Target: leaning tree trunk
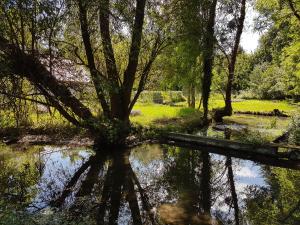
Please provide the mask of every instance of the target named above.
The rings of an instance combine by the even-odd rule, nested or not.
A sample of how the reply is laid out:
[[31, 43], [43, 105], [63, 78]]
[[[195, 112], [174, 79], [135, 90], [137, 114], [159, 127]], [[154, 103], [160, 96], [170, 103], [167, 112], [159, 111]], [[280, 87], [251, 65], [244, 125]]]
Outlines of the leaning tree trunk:
[[224, 112], [224, 116], [228, 116], [232, 115], [232, 105], [231, 101], [232, 93], [232, 88], [234, 77], [235, 67], [238, 50], [243, 29], [245, 16], [245, 10], [246, 0], [242, 0], [241, 4], [240, 15], [238, 22], [237, 30], [235, 38], [234, 47], [233, 47], [228, 67], [228, 78], [226, 90], [225, 105]]
[[[36, 87], [47, 100], [44, 104], [48, 105], [55, 108], [69, 121], [75, 125], [88, 129], [101, 143], [110, 145], [123, 144], [130, 128], [129, 117], [130, 113], [140, 94], [143, 90], [149, 74], [152, 64], [159, 53], [166, 45], [161, 39], [159, 34], [155, 40], [150, 55], [144, 66], [138, 69], [139, 55], [140, 54], [146, 5], [147, 0], [136, 0], [134, 20], [131, 28], [131, 40], [128, 58], [128, 64], [123, 75], [119, 73], [113, 48], [111, 35], [112, 31], [110, 27], [111, 0], [100, 0], [99, 17], [99, 23], [102, 45], [102, 50], [105, 62], [105, 67], [100, 70], [97, 66], [94, 53], [95, 49], [92, 43], [90, 31], [94, 29], [89, 28], [88, 9], [88, 1], [82, 0], [76, 0], [78, 8], [78, 14], [82, 40], [85, 52], [84, 59], [76, 55], [90, 71], [90, 75], [100, 104], [103, 110], [103, 114], [101, 118], [92, 114], [91, 110], [87, 107], [70, 91], [68, 87], [57, 79], [43, 64], [37, 54], [33, 54], [37, 45], [34, 30], [32, 32], [31, 54], [24, 51], [24, 46], [20, 47], [17, 40], [14, 42], [0, 35], [0, 58], [5, 60], [9, 65], [9, 74], [13, 74], [20, 77], [25, 77], [32, 85]], [[138, 78], [139, 77], [137, 92], [132, 98], [133, 85]], [[36, 26], [35, 22], [33, 17], [32, 23], [32, 27]], [[140, 73], [137, 77], [137, 71]]]
[[204, 49], [203, 56], [204, 64], [203, 69], [204, 75], [203, 73], [202, 91], [203, 103], [204, 113], [203, 120], [204, 118], [204, 123], [208, 123], [208, 104], [212, 79], [212, 72], [214, 49], [214, 26], [215, 22], [216, 8], [217, 0], [213, 0], [213, 1], [210, 6], [209, 11], [209, 17], [207, 22], [206, 33], [204, 40]]

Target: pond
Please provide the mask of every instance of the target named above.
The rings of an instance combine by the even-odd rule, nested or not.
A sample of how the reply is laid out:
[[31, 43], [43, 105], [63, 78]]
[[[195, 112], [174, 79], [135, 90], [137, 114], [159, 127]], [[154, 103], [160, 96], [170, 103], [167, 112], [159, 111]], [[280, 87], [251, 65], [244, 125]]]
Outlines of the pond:
[[34, 146], [24, 151], [10, 149], [6, 146], [0, 146], [0, 224], [10, 225], [17, 224], [118, 224], [230, 224], [300, 224], [300, 171], [260, 165], [250, 161], [227, 157], [196, 150], [191, 150], [167, 145], [145, 144], [130, 150], [108, 150], [114, 154], [108, 154], [102, 151], [96, 152], [88, 148], [75, 148], [48, 146]]

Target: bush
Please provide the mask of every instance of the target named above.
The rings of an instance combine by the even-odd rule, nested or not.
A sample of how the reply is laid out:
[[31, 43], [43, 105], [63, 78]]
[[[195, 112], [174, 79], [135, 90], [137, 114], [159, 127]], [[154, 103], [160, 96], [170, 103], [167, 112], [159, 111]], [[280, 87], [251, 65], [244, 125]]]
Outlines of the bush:
[[165, 104], [170, 104], [175, 103], [182, 102], [186, 100], [181, 91], [145, 91], [141, 93], [141, 94], [138, 101], [142, 103], [146, 103]]
[[294, 118], [293, 118], [289, 128], [289, 143], [295, 144], [296, 145], [300, 145], [300, 118], [299, 116]]
[[284, 76], [285, 75], [285, 71], [276, 65], [274, 65], [266, 63], [263, 63], [256, 66], [250, 75], [250, 89], [249, 91], [253, 93], [253, 97], [255, 98], [266, 99], [284, 99], [286, 96], [286, 91], [287, 89]]
[[239, 99], [260, 99], [260, 96], [255, 92], [249, 89], [245, 90], [240, 91], [239, 95], [238, 96]]
[[163, 96], [161, 92], [153, 92], [152, 97], [152, 102], [156, 104], [163, 104], [164, 102]]

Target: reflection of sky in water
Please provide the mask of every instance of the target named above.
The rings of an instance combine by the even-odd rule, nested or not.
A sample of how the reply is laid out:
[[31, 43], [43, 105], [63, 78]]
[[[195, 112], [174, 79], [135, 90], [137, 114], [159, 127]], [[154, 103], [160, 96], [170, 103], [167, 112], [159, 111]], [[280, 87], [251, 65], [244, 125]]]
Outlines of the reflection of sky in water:
[[[261, 166], [254, 162], [249, 160], [245, 160], [237, 159], [233, 158], [232, 160], [234, 177], [235, 177], [236, 184], [252, 185], [265, 186], [266, 184], [264, 180], [263, 176], [261, 173]], [[227, 160], [225, 156], [215, 154], [211, 154], [213, 160], [218, 160], [223, 161]]]
[[[38, 192], [32, 203], [35, 207], [42, 208], [46, 206], [49, 202], [57, 193], [61, 192], [66, 184], [75, 172], [92, 153], [93, 152], [84, 149], [78, 150], [62, 149], [58, 147], [48, 147], [50, 146], [44, 148], [44, 150], [41, 154], [41, 160], [44, 165], [43, 173], [38, 184], [37, 183]], [[157, 186], [156, 181], [162, 177], [164, 173], [166, 160], [162, 154], [155, 154], [153, 159], [149, 158], [146, 164], [140, 161], [133, 152], [130, 157], [131, 167], [136, 174], [143, 188], [155, 188], [155, 195], [151, 201], [170, 202], [174, 202], [176, 199], [168, 199], [169, 194], [166, 186]], [[233, 159], [233, 168], [237, 192], [239, 197], [242, 197], [245, 189], [248, 185], [253, 185], [266, 186], [260, 170], [260, 166], [251, 161], [235, 159]], [[213, 161], [225, 162], [225, 157], [220, 155], [211, 154]], [[172, 157], [168, 156], [168, 162], [172, 162]], [[222, 178], [226, 180], [226, 175]], [[72, 200], [72, 195], [68, 198]], [[77, 158], [72, 159], [73, 155]], [[147, 151], [151, 151], [150, 147]]]
[[[40, 159], [43, 166], [43, 172], [40, 178], [39, 182], [36, 186], [38, 192], [36, 196], [32, 202], [31, 207], [29, 207], [29, 211], [40, 209], [46, 207], [49, 202], [53, 198], [55, 194], [62, 191], [67, 182], [76, 171], [83, 163], [92, 153], [92, 152], [84, 149], [80, 150], [75, 150], [65, 149], [58, 147], [45, 146], [43, 151], [40, 154]], [[76, 157], [72, 161], [72, 156]]]
[[[261, 167], [254, 162], [248, 160], [244, 160], [232, 158], [232, 166], [235, 184], [235, 187], [237, 194], [239, 204], [239, 208], [240, 207], [244, 206], [244, 201], [243, 201], [246, 197], [245, 192], [249, 186], [253, 185], [260, 186], [266, 186], [266, 184], [262, 173], [261, 172]], [[226, 195], [220, 195], [212, 209], [214, 211], [220, 211], [224, 213], [229, 211], [229, 206], [223, 203], [225, 199]], [[226, 156], [219, 155], [215, 154], [211, 154], [212, 160], [221, 161], [225, 162]], [[222, 183], [227, 181], [227, 173], [222, 179]], [[231, 215], [233, 216], [234, 211], [232, 209]], [[231, 192], [228, 190], [228, 194]]]

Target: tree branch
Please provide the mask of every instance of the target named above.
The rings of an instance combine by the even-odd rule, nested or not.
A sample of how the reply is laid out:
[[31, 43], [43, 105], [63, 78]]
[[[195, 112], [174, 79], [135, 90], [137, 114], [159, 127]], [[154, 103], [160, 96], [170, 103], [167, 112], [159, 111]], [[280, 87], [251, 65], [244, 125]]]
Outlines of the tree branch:
[[118, 74], [117, 69], [116, 62], [113, 49], [112, 44], [110, 33], [109, 16], [109, 4], [110, 4], [109, 0], [102, 0], [101, 3], [101, 7], [102, 6], [99, 11], [99, 19], [100, 31], [101, 35], [104, 54], [106, 64], [106, 68], [108, 77], [111, 81], [111, 86], [112, 84], [114, 88], [119, 86], [118, 83], [119, 79], [118, 78]]
[[292, 0], [287, 0], [289, 6], [293, 13], [296, 18], [300, 21], [300, 16], [296, 9]]
[[123, 86], [125, 98], [126, 99], [128, 100], [128, 104], [129, 106], [131, 92], [135, 78], [135, 74], [137, 69], [138, 61], [140, 50], [142, 35], [143, 26], [144, 18], [144, 12], [145, 8], [146, 0], [137, 0], [136, 2], [136, 6], [134, 23], [133, 27], [131, 44], [130, 49], [128, 63], [127, 67], [124, 73], [124, 79]]
[[78, 0], [79, 13], [80, 21], [81, 32], [84, 45], [89, 68], [93, 83], [99, 100], [103, 109], [103, 112], [106, 117], [109, 117], [110, 113], [110, 110], [107, 102], [105, 98], [104, 92], [102, 88], [101, 81], [101, 77], [98, 75], [101, 74], [96, 68], [95, 63], [94, 56], [90, 40], [90, 35], [88, 29], [87, 15], [87, 11], [84, 4], [83, 4], [82, 0]]
[[[5, 55], [9, 62], [11, 73], [17, 75], [21, 77], [26, 77], [28, 80], [48, 97], [51, 96], [52, 103], [64, 115], [62, 116], [67, 116], [69, 121], [69, 116], [61, 110], [62, 106], [59, 104], [62, 103], [66, 107], [71, 109], [79, 118], [85, 121], [94, 121], [96, 118], [92, 115], [91, 111], [76, 98], [65, 85], [60, 82], [53, 76], [50, 73], [42, 63], [36, 58], [32, 56], [20, 51], [19, 47], [9, 43], [7, 40], [0, 36], [0, 49]], [[73, 120], [76, 124], [77, 122]]]

